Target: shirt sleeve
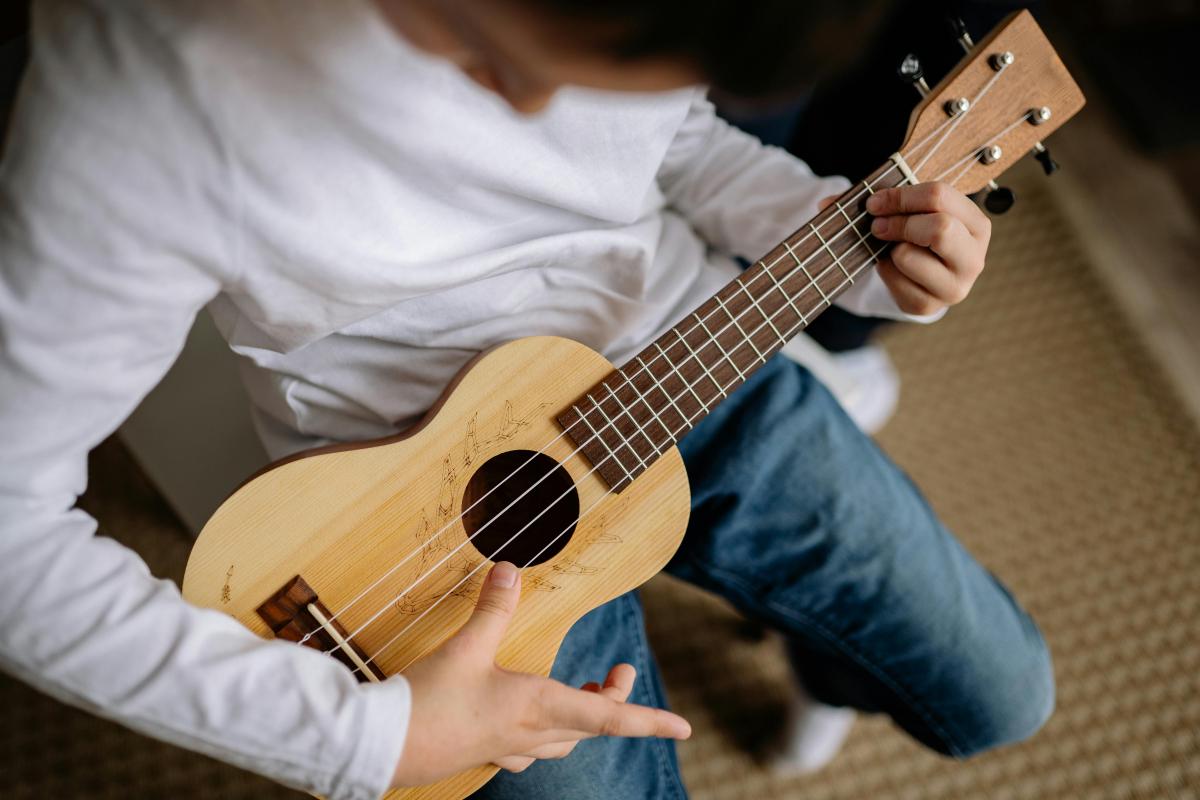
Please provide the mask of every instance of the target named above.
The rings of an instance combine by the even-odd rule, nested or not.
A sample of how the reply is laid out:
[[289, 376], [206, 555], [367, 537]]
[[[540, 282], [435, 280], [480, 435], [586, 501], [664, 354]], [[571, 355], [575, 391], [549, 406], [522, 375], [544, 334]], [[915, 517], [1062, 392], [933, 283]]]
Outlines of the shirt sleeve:
[[257, 638], [227, 615], [185, 604], [173, 582], [155, 579], [135, 553], [96, 533], [96, 523], [73, 505], [86, 484], [86, 453], [120, 423], [174, 361], [195, 313], [233, 277], [237, 251], [227, 234], [237, 213], [218, 139], [199, 108], [176, 51], [125, 10], [138, 4], [105, 4], [103, 12], [80, 2], [43, 3], [35, 8], [33, 54], [0, 169], [0, 511], [0, 668], [54, 697], [147, 734], [331, 798], [370, 799], [385, 791], [405, 742], [411, 693], [403, 677], [363, 686], [338, 662], [312, 649]]
[[[805, 163], [780, 148], [762, 144], [758, 139], [720, 120], [703, 90], [697, 90], [691, 108], [668, 150], [657, 179], [669, 205], [683, 214], [710, 244], [729, 253], [752, 260], [763, 256], [818, 212], [818, 201], [825, 197], [844, 193], [852, 184], [841, 176], [818, 177]], [[943, 314], [916, 316], [902, 312], [873, 268], [833, 302], [855, 314], [921, 322], [932, 322]]]

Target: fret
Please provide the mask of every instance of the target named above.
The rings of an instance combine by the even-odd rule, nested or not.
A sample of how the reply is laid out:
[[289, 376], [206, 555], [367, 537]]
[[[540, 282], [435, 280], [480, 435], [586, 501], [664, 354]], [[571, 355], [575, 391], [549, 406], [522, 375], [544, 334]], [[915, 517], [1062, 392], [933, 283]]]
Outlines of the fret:
[[704, 362], [679, 330], [677, 327], [673, 329], [677, 337], [684, 345], [691, 354], [692, 358], [698, 363], [703, 371], [713, 383], [716, 390], [720, 393], [723, 398], [728, 397], [721, 385], [712, 374]]
[[[682, 424], [687, 425], [690, 431], [694, 426], [690, 422], [689, 418], [680, 408], [676, 403], [674, 397], [666, 390], [652, 370], [650, 370], [639, 355], [636, 360], [648, 374], [655, 385], [664, 395], [671, 406], [679, 414]], [[671, 434], [674, 438], [678, 436], [678, 431]]]
[[[591, 441], [599, 440], [603, 447], [608, 453], [610, 458], [615, 461], [625, 474], [628, 479], [632, 481], [634, 477], [625, 465], [612, 449], [604, 438], [598, 433], [585, 414], [584, 414], [575, 406], [572, 407], [584, 422], [593, 435]], [[593, 468], [600, 469], [600, 463], [593, 463]]]
[[[606, 423], [606, 427], [611, 427], [626, 448], [630, 450], [641, 465], [644, 470], [648, 466], [628, 439], [622, 433], [614, 420], [609, 417], [600, 404], [594, 397], [591, 397], [595, 410], [598, 410], [604, 418]], [[618, 408], [622, 406], [618, 401]], [[619, 449], [621, 445], [617, 445]]]
[[[637, 430], [650, 445], [651, 450], [656, 456], [659, 455], [657, 446], [654, 442], [646, 433], [639, 422], [630, 412], [628, 408], [620, 400], [607, 382], [601, 384], [606, 390], [624, 414], [634, 425]], [[638, 456], [644, 469], [646, 466], [645, 462]]]
[[726, 350], [721, 344], [716, 336], [711, 332], [698, 313], [694, 313], [693, 316], [701, 327], [720, 351], [725, 359], [738, 375], [740, 380], [744, 382], [745, 376]]
[[831, 305], [829, 298], [821, 287], [819, 283], [811, 274], [806, 267], [804, 262], [800, 259], [790, 245], [784, 241], [784, 246], [788, 252], [796, 262], [797, 266], [804, 274], [808, 279], [810, 283], [810, 287], [805, 287], [805, 291], [809, 288], [815, 288], [825, 302], [827, 306]]
[[[654, 346], [659, 352], [668, 365], [680, 380], [684, 387], [696, 400], [705, 413], [709, 411], [708, 407], [700, 397], [694, 390], [691, 384], [687, 382], [679, 371], [677, 366], [673, 363], [667, 354], [659, 344], [655, 341]], [[690, 421], [689, 417], [684, 419]]]
[[743, 329], [738, 321], [737, 317], [731, 313], [718, 293], [714, 298], [719, 305], [742, 336], [754, 351], [761, 364], [765, 364], [767, 359], [758, 349], [751, 338]]
[[[617, 372], [622, 378], [638, 396], [642, 403], [649, 411], [652, 417], [663, 429], [667, 435], [667, 444], [674, 440], [675, 436], [662, 420], [652, 405], [648, 402], [646, 397], [636, 386], [630, 379], [624, 368]], [[654, 375], [651, 375], [652, 380]], [[655, 450], [657, 454], [657, 448]]]
[[[808, 326], [807, 317], [795, 304], [792, 298], [788, 293], [783, 286], [775, 277], [771, 271], [763, 262], [759, 262], [765, 272], [779, 292], [784, 297], [786, 302], [798, 316], [803, 326]], [[785, 243], [785, 247], [794, 259], [795, 255], [790, 246]]]
[[[766, 314], [758, 303], [756, 299], [746, 288], [746, 287], [740, 278], [737, 282], [738, 288], [749, 297], [751, 303], [774, 332], [781, 345], [786, 343], [787, 339], [781, 334], [772, 321], [770, 316]], [[757, 332], [757, 327], [754, 332]]]
[[[619, 370], [620, 377], [607, 376], [584, 395], [597, 407], [584, 416], [572, 405], [557, 420], [613, 491], [622, 491], [740, 384], [745, 382], [789, 340], [784, 330], [797, 330], [808, 325], [891, 246], [869, 235], [870, 215], [864, 212], [863, 197], [908, 182], [890, 161], [848, 191], [702, 305], [646, 347]], [[602, 418], [617, 431], [616, 439], [598, 429]], [[616, 401], [619, 412], [610, 414], [599, 399]], [[635, 458], [622, 458], [622, 446], [631, 449]], [[758, 269], [767, 275], [756, 287]], [[626, 404], [621, 397], [626, 390], [633, 392]], [[666, 441], [658, 445], [654, 438], [665, 433]], [[638, 374], [644, 371], [649, 377], [644, 382]], [[751, 355], [739, 352], [747, 344]], [[670, 353], [681, 353], [678, 363]]]
[[809, 226], [817, 238], [821, 245], [829, 254], [833, 260], [841, 269], [852, 284], [853, 278], [842, 263], [839, 257], [830, 246], [828, 242], [820, 233], [818, 228], [810, 222]]
[[843, 206], [839, 203], [835, 201], [837, 209], [847, 221], [848, 227], [851, 227], [853, 229], [856, 221], [852, 219]]

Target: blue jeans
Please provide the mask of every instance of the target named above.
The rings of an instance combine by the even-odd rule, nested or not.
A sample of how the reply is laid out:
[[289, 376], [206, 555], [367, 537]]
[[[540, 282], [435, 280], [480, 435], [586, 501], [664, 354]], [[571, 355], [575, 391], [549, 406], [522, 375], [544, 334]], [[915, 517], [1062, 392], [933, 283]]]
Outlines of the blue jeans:
[[[1031, 736], [1050, 715], [1055, 697], [1049, 653], [1036, 625], [995, 578], [979, 565], [941, 524], [912, 482], [849, 420], [827, 390], [805, 369], [777, 356], [680, 442], [692, 489], [692, 515], [685, 541], [667, 569], [670, 573], [725, 597], [745, 614], [784, 633], [807, 691], [827, 703], [887, 713], [912, 736], [942, 754], [961, 757]], [[665, 740], [597, 739], [581, 743], [567, 759], [537, 762], [522, 774], [500, 773], [478, 795], [488, 799], [685, 798], [673, 744]], [[665, 706], [661, 680], [648, 646], [637, 594], [630, 592], [581, 618], [567, 636], [551, 674], [570, 685], [601, 679], [613, 664], [626, 660], [639, 670], [632, 702]]]

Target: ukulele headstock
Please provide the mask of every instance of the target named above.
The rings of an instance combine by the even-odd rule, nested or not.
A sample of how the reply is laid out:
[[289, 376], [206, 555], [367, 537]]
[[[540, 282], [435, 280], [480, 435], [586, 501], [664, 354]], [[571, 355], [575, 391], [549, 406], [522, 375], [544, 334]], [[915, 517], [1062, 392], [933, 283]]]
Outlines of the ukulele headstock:
[[1012, 14], [972, 50], [960, 65], [930, 91], [913, 113], [901, 153], [919, 182], [944, 181], [969, 194], [980, 190], [1081, 109], [1085, 101], [1082, 93], [1028, 10]]

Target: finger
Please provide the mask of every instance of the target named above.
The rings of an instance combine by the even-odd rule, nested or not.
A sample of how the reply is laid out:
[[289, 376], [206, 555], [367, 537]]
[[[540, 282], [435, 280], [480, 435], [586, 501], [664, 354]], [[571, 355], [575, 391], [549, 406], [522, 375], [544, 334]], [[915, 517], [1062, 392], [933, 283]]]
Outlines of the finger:
[[500, 562], [493, 567], [485, 580], [476, 603], [475, 610], [456, 636], [465, 639], [493, 656], [501, 641], [518, 603], [520, 592], [520, 574], [516, 567], [508, 562]]
[[566, 741], [555, 742], [539, 746], [529, 752], [523, 755], [532, 757], [536, 759], [557, 759], [565, 757], [570, 754], [578, 743], [578, 739]]
[[581, 690], [584, 691], [594, 693], [601, 693], [602, 687], [599, 683], [593, 682], [588, 682], [581, 686]]
[[605, 696], [618, 702], [625, 702], [631, 693], [637, 673], [635, 668], [631, 664], [623, 663], [615, 666], [611, 669], [606, 679], [601, 693]]
[[958, 219], [946, 213], [931, 213], [876, 218], [871, 224], [871, 234], [882, 241], [905, 241], [930, 249], [941, 257], [952, 270], [955, 265], [967, 266], [975, 262], [975, 253], [978, 246], [963, 223]]
[[838, 195], [831, 195], [818, 200], [818, 206], [819, 210], [823, 210], [828, 207], [837, 199]]
[[932, 314], [942, 309], [945, 304], [939, 301], [923, 288], [899, 271], [889, 256], [879, 261], [877, 271], [901, 310], [906, 313], [921, 316]]
[[[544, 720], [547, 733], [581, 732], [588, 735], [639, 737], [652, 736], [681, 739], [691, 735], [690, 725], [682, 717], [660, 709], [618, 702], [608, 697], [572, 689], [563, 685], [547, 681], [538, 699], [542, 705], [540, 719]], [[563, 740], [572, 737], [558, 734], [554, 739]]]
[[520, 773], [529, 767], [537, 759], [533, 757], [521, 755], [517, 756], [508, 756], [496, 759], [493, 763], [498, 767], [512, 773]]
[[875, 192], [867, 199], [866, 210], [875, 216], [937, 212], [949, 213], [961, 221], [974, 237], [986, 237], [990, 232], [991, 222], [984, 213], [960, 191], [943, 182], [931, 182], [909, 186], [881, 189]]
[[969, 282], [954, 274], [942, 260], [928, 250], [909, 243], [900, 243], [888, 255], [889, 261], [898, 271], [934, 298], [946, 305], [954, 305], [964, 300], [969, 291]]

